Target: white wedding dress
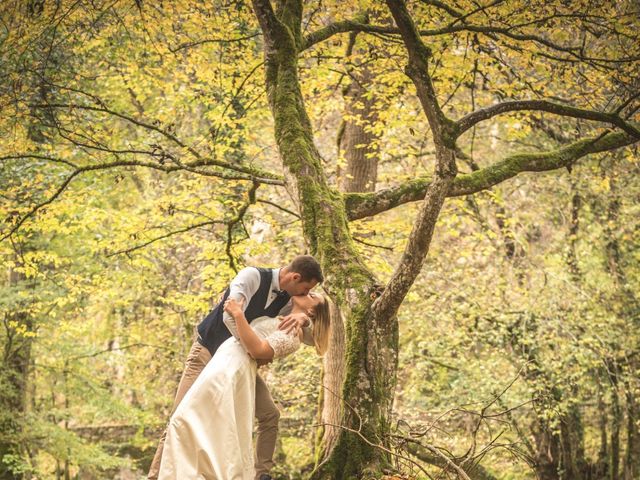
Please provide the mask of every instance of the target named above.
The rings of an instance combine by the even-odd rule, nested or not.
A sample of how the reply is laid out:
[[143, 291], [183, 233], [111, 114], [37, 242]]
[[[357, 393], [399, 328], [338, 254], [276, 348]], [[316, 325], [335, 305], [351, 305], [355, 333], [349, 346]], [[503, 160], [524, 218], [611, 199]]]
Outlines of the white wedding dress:
[[[255, 475], [252, 435], [255, 406], [255, 388], [257, 365], [235, 338], [231, 337], [222, 344], [187, 393], [170, 419], [158, 480], [241, 480], [253, 480]], [[258, 335], [269, 342], [275, 353], [274, 358], [282, 357], [299, 349], [300, 341], [297, 336], [289, 335], [278, 329], [279, 319], [260, 316], [252, 321], [251, 326]]]

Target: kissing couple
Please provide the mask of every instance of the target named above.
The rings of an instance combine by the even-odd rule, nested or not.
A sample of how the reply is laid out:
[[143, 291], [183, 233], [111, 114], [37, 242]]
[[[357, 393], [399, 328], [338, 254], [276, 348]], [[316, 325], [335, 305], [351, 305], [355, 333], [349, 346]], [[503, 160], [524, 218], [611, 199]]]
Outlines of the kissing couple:
[[[315, 347], [320, 355], [327, 350], [330, 325], [329, 303], [323, 295], [310, 291], [324, 280], [320, 266], [312, 256], [299, 255], [286, 267], [274, 269], [248, 267], [240, 271], [226, 290], [221, 300], [197, 327], [197, 334], [188, 356], [175, 398], [171, 419], [161, 438], [148, 475], [148, 479], [173, 480], [201, 479], [232, 480], [270, 480], [278, 428], [279, 412], [264, 381], [257, 372], [258, 366], [295, 352], [302, 343]], [[258, 420], [255, 455], [252, 438], [254, 416]]]

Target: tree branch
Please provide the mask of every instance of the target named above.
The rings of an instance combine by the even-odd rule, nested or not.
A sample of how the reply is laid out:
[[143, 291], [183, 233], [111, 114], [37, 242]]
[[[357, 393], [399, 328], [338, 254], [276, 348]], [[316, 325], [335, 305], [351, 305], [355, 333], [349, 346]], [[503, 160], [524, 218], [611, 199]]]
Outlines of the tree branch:
[[459, 18], [463, 17], [463, 13], [455, 9], [449, 5], [445, 2], [442, 2], [438, 0], [422, 0], [422, 3], [433, 6], [442, 10], [446, 11], [447, 13], [455, 18]]
[[134, 118], [126, 114], [115, 111], [105, 106], [96, 106], [76, 104], [46, 104], [31, 105], [36, 108], [67, 108], [71, 109], [76, 108], [82, 110], [94, 111], [109, 114], [143, 128], [157, 132], [181, 148], [186, 150], [198, 160], [197, 162], [179, 164], [185, 169], [201, 166], [215, 166], [247, 174], [260, 179], [261, 183], [268, 183], [269, 179], [281, 181], [281, 177], [254, 167], [239, 165], [203, 156], [197, 151], [183, 142], [173, 134], [155, 125]]
[[451, 144], [448, 131], [453, 124], [444, 114], [441, 109], [428, 71], [428, 61], [432, 53], [422, 40], [413, 20], [402, 0], [387, 0], [387, 4], [398, 27], [408, 53], [409, 60], [405, 72], [412, 80], [416, 88], [416, 92], [430, 125], [437, 151], [440, 146]]
[[[407, 442], [406, 448], [409, 453], [425, 463], [444, 469], [450, 465], [450, 462], [445, 462], [441, 455], [435, 455], [433, 447], [429, 448], [418, 442], [413, 441], [411, 442]], [[490, 473], [480, 464], [474, 464], [463, 468], [466, 474], [475, 480], [498, 480]]]
[[263, 199], [257, 199], [257, 203], [262, 203], [270, 205], [295, 217], [298, 219], [301, 219], [301, 216], [297, 213], [284, 207], [283, 206], [271, 201]]
[[0, 237], [0, 242], [9, 237], [19, 229], [24, 223], [28, 219], [32, 216], [39, 210], [55, 201], [67, 187], [74, 178], [82, 172], [82, 169], [77, 169], [69, 175], [49, 198], [35, 206], [24, 215], [16, 221], [15, 225], [10, 229], [8, 233]]
[[366, 22], [364, 16], [358, 16], [352, 19], [332, 23], [326, 26], [304, 36], [301, 50], [305, 50], [319, 43], [328, 39], [337, 34], [350, 32], [386, 33], [399, 33], [397, 29], [380, 26], [372, 26]]
[[146, 129], [154, 131], [160, 134], [182, 148], [185, 149], [196, 158], [202, 158], [201, 154], [193, 148], [184, 143], [171, 133], [155, 125], [147, 123], [120, 112], [115, 111], [105, 106], [95, 106], [78, 104], [56, 103], [46, 103], [44, 104], [32, 104], [28, 106], [32, 108], [45, 109], [55, 108], [60, 109], [76, 109], [106, 113], [119, 118]]
[[[464, 23], [456, 25], [452, 24], [445, 27], [434, 29], [425, 29], [419, 30], [419, 35], [428, 37], [465, 32], [479, 33], [490, 36], [501, 35], [521, 42], [530, 41], [555, 51], [565, 53], [579, 61], [610, 63], [628, 63], [640, 60], [640, 55], [617, 58], [609, 58], [591, 57], [583, 54], [580, 46], [568, 45], [561, 45], [543, 37], [527, 33], [518, 33], [513, 31], [515, 27], [502, 27]], [[320, 29], [305, 36], [301, 50], [305, 50], [316, 44], [326, 40], [339, 33], [358, 32], [385, 35], [396, 35], [400, 33], [399, 29], [392, 27], [388, 27], [363, 23], [355, 19], [350, 19], [332, 23]], [[556, 60], [567, 60], [565, 57]]]
[[257, 18], [261, 27], [262, 32], [264, 36], [266, 51], [274, 51], [276, 39], [286, 39], [288, 36], [285, 31], [285, 27], [277, 18], [271, 4], [270, 0], [252, 0], [253, 7]]
[[201, 227], [213, 225], [226, 225], [228, 234], [227, 241], [226, 252], [228, 256], [231, 268], [237, 272], [237, 266], [231, 252], [231, 248], [233, 244], [233, 228], [238, 224], [242, 222], [244, 216], [250, 205], [256, 202], [255, 194], [260, 184], [255, 181], [247, 193], [247, 201], [243, 203], [234, 217], [228, 220], [210, 220], [178, 229], [156, 237], [150, 240], [126, 249], [117, 251], [107, 254], [107, 257], [123, 254], [127, 254], [145, 247], [151, 244], [178, 234], [184, 233]]
[[446, 117], [440, 108], [427, 66], [431, 51], [422, 41], [403, 0], [387, 0], [387, 4], [400, 31], [409, 55], [409, 60], [406, 72], [415, 85], [418, 97], [425, 112], [431, 129], [436, 150], [436, 163], [433, 179], [426, 188], [423, 202], [415, 221], [399, 264], [381, 295], [373, 304], [374, 315], [381, 320], [394, 318], [407, 293], [421, 270], [431, 242], [437, 219], [445, 199], [457, 174], [457, 167], [455, 161], [455, 140], [451, 134], [453, 122]]
[[230, 175], [219, 172], [214, 172], [198, 169], [197, 166], [206, 166], [208, 163], [196, 162], [192, 162], [188, 164], [174, 165], [164, 165], [152, 162], [130, 161], [116, 161], [102, 164], [79, 166], [68, 161], [61, 159], [34, 154], [20, 154], [0, 157], [0, 161], [14, 160], [24, 158], [29, 158], [63, 164], [75, 168], [75, 169], [63, 182], [49, 198], [37, 204], [21, 217], [16, 222], [5, 235], [0, 236], [0, 241], [4, 240], [12, 235], [23, 225], [25, 221], [34, 216], [37, 212], [57, 199], [66, 189], [74, 178], [80, 174], [92, 171], [105, 170], [113, 168], [130, 166], [151, 168], [168, 173], [184, 170], [200, 175], [216, 177], [231, 180], [251, 181], [255, 184], [265, 184], [284, 185], [283, 180], [273, 180], [247, 176], [235, 175]]
[[598, 121], [611, 124], [620, 128], [630, 135], [640, 139], [640, 130], [614, 113], [607, 113], [584, 109], [560, 104], [544, 100], [519, 100], [515, 101], [508, 101], [475, 111], [465, 116], [456, 122], [457, 130], [455, 135], [459, 136], [481, 121], [486, 120], [502, 113], [528, 110], [535, 111], [542, 111], [562, 116]]
[[242, 222], [244, 216], [249, 207], [256, 202], [256, 192], [260, 185], [260, 184], [255, 181], [247, 193], [247, 200], [239, 209], [237, 213], [233, 218], [226, 222], [227, 224], [227, 242], [225, 250], [229, 259], [229, 265], [237, 274], [238, 270], [235, 259], [233, 256], [231, 249], [233, 245], [233, 230], [236, 225], [240, 224], [244, 226]]
[[[636, 143], [639, 140], [624, 132], [611, 132], [606, 134], [576, 141], [555, 150], [538, 153], [527, 153], [511, 155], [492, 165], [468, 174], [458, 176], [454, 181], [452, 187], [446, 196], [451, 197], [469, 195], [488, 189], [523, 172], [534, 172], [549, 171], [570, 166], [581, 158], [590, 154], [609, 151]], [[355, 220], [375, 215], [406, 203], [422, 200], [431, 181], [431, 177], [424, 177], [406, 182], [399, 186], [372, 193], [345, 193], [344, 197], [349, 220]], [[640, 124], [634, 124], [634, 128], [639, 128]]]
[[161, 240], [168, 238], [172, 236], [190, 231], [199, 228], [206, 226], [218, 224], [224, 224], [227, 222], [221, 221], [211, 220], [188, 226], [174, 231], [171, 231], [167, 233], [156, 237], [150, 240], [134, 246], [132, 247], [120, 250], [106, 254], [106, 257], [111, 257], [117, 255], [124, 254], [128, 254], [134, 251], [141, 249], [154, 243]]

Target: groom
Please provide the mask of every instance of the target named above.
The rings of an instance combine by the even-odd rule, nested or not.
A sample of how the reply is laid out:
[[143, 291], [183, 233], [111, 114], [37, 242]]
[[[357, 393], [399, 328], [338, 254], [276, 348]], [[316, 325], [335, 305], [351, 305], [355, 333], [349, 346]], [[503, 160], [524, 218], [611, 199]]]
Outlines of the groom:
[[[279, 328], [288, 331], [303, 328], [303, 342], [314, 346], [309, 317], [303, 314], [291, 314], [292, 305], [290, 300], [291, 296], [308, 294], [310, 290], [323, 281], [323, 277], [320, 266], [312, 256], [299, 255], [286, 267], [272, 269], [247, 267], [241, 270], [233, 280], [216, 307], [204, 318], [197, 328], [197, 337], [190, 350], [177, 391], [172, 411], [174, 411], [184, 396], [221, 344], [233, 335], [237, 337], [232, 317], [222, 309], [227, 298], [233, 298], [244, 305], [245, 315], [249, 323], [256, 318], [263, 316], [275, 317], [279, 315], [285, 315]], [[256, 397], [255, 414], [257, 421], [256, 453], [255, 466], [257, 480], [270, 480], [269, 471], [273, 465], [273, 457], [278, 429], [279, 412], [264, 381], [258, 374], [256, 380]], [[148, 474], [148, 479], [157, 479], [159, 471], [166, 434], [166, 429], [162, 435]]]

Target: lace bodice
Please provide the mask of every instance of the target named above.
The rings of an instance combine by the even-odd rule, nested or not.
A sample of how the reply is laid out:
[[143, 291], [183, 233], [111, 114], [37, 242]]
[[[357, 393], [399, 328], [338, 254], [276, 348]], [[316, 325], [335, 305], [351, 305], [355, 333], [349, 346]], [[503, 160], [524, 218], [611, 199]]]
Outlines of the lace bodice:
[[296, 336], [288, 334], [278, 329], [279, 321], [277, 318], [265, 317], [258, 317], [252, 321], [250, 325], [259, 336], [267, 341], [274, 350], [274, 358], [280, 358], [295, 352], [300, 346], [300, 339]]

